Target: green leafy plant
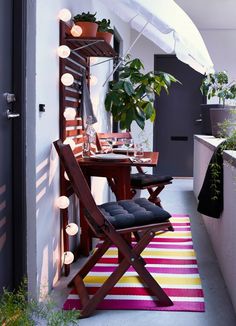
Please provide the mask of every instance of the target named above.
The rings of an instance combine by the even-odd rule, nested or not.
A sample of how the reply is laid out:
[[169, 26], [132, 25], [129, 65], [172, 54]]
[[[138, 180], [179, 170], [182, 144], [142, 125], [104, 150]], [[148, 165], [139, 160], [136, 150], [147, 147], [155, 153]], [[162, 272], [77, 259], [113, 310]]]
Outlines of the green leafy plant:
[[[210, 198], [214, 201], [218, 200], [220, 192], [220, 184], [221, 182], [220, 177], [222, 166], [218, 163], [218, 159], [217, 156], [223, 156], [223, 152], [226, 150], [236, 150], [236, 129], [232, 131], [231, 135], [226, 138], [225, 139], [219, 146], [219, 150], [217, 151], [217, 155], [214, 160], [210, 163], [211, 179], [212, 198]], [[224, 128], [229, 126], [227, 121], [225, 121], [222, 126], [222, 136], [224, 133]]]
[[110, 82], [109, 86], [109, 90], [106, 95], [105, 102], [105, 107], [108, 112], [111, 112], [115, 121], [120, 121], [120, 129], [130, 129], [131, 122], [135, 121], [141, 129], [144, 129], [145, 121], [150, 119], [153, 123], [155, 119], [156, 113], [154, 106], [155, 93], [159, 97], [163, 88], [168, 94], [168, 90], [172, 82], [179, 82], [174, 76], [164, 72], [154, 72], [143, 73], [144, 65], [138, 58], [131, 60], [128, 57], [123, 66], [119, 70], [119, 82]]
[[229, 83], [229, 80], [228, 75], [226, 71], [219, 71], [221, 72], [217, 72], [206, 75], [202, 82], [200, 89], [203, 95], [207, 96], [208, 100], [215, 96], [219, 98], [219, 104], [221, 104], [225, 105], [225, 101], [228, 99], [235, 99], [236, 97], [236, 82], [233, 81]]
[[106, 20], [108, 19], [103, 19], [100, 21], [96, 21], [96, 22], [98, 25], [98, 32], [108, 32], [112, 34], [114, 33], [114, 32], [110, 25], [110, 19]]
[[82, 12], [82, 14], [78, 14], [75, 16], [73, 18], [74, 23], [79, 22], [96, 22], [96, 13], [92, 14], [90, 12], [84, 13], [86, 12]]
[[0, 297], [0, 325], [5, 326], [35, 326], [39, 325], [58, 326], [66, 326], [70, 324], [78, 325], [79, 312], [75, 310], [68, 311], [58, 310], [52, 300], [47, 300], [40, 302], [29, 297], [27, 293], [27, 281], [23, 279], [23, 281], [17, 290], [13, 291], [8, 291], [7, 289], [3, 289], [3, 293]]

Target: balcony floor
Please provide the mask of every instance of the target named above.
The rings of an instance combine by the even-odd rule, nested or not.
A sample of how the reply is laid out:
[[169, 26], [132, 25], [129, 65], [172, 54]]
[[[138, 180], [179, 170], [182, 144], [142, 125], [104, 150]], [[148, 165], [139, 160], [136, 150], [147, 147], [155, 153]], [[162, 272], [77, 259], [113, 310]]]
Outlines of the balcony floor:
[[[236, 316], [220, 271], [217, 262], [201, 217], [196, 210], [196, 200], [193, 193], [193, 181], [190, 177], [186, 179], [175, 179], [172, 186], [166, 187], [161, 196], [163, 207], [171, 213], [182, 214], [189, 214], [191, 219], [192, 232], [195, 251], [197, 255], [198, 265], [203, 287], [205, 299], [206, 309], [205, 313], [193, 312], [176, 312], [144, 311], [98, 311], [92, 316], [86, 319], [82, 319], [78, 322], [80, 326], [130, 326], [135, 324], [135, 326], [147, 325], [184, 326], [232, 326], [236, 325]], [[82, 261], [73, 265], [72, 272], [69, 278], [61, 278], [53, 292], [53, 298], [57, 301], [59, 306], [63, 304], [68, 292], [66, 285], [69, 281]]]

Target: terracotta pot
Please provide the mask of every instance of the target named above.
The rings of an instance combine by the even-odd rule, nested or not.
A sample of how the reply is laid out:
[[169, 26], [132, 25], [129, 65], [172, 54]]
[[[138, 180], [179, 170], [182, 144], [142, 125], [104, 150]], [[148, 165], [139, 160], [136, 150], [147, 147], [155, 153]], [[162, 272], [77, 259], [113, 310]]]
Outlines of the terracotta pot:
[[100, 32], [98, 31], [96, 35], [97, 38], [101, 38], [105, 40], [109, 45], [110, 43], [112, 38], [112, 34], [108, 32]]
[[75, 23], [77, 25], [81, 27], [82, 28], [82, 32], [81, 37], [85, 37], [89, 38], [92, 37], [96, 37], [97, 30], [98, 26], [98, 24], [93, 22], [81, 22], [79, 21]]

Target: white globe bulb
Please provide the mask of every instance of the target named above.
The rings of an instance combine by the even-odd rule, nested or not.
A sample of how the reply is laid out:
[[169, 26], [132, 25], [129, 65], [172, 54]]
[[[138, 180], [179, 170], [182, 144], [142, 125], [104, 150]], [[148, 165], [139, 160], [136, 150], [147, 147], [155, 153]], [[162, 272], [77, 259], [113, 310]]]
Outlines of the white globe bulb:
[[74, 78], [72, 74], [68, 73], [64, 73], [61, 77], [61, 81], [63, 85], [67, 86], [71, 86], [74, 82]]
[[92, 75], [90, 77], [90, 84], [91, 86], [95, 86], [97, 84], [98, 80], [96, 76]]
[[77, 37], [81, 36], [82, 32], [82, 28], [81, 27], [77, 25], [73, 25], [73, 28], [72, 26], [70, 33], [71, 31], [72, 36]]
[[63, 209], [67, 208], [69, 206], [70, 202], [68, 197], [65, 196], [61, 196], [56, 199], [56, 204], [58, 208]]
[[72, 15], [70, 11], [68, 9], [64, 8], [60, 10], [58, 16], [59, 19], [65, 22], [69, 21], [71, 19]]
[[78, 229], [79, 229], [77, 224], [73, 223], [69, 223], [66, 227], [66, 233], [71, 236], [72, 236], [78, 233]]
[[58, 56], [62, 58], [66, 58], [70, 56], [70, 53], [71, 51], [69, 47], [65, 45], [60, 45], [62, 46], [59, 46], [57, 50]]
[[64, 178], [68, 181], [69, 181], [69, 178], [65, 170], [64, 174]]
[[70, 264], [74, 261], [74, 254], [72, 252], [68, 251], [64, 252], [64, 253], [62, 257], [62, 263], [67, 265]]
[[90, 57], [90, 65], [97, 63], [98, 59], [97, 57]]
[[76, 116], [76, 109], [71, 107], [67, 107], [64, 112], [63, 114], [66, 120], [74, 120]]
[[63, 142], [63, 144], [67, 144], [70, 145], [70, 146], [73, 152], [74, 148], [75, 150], [76, 145], [74, 141], [73, 140], [73, 139], [68, 138], [64, 140], [66, 141]]

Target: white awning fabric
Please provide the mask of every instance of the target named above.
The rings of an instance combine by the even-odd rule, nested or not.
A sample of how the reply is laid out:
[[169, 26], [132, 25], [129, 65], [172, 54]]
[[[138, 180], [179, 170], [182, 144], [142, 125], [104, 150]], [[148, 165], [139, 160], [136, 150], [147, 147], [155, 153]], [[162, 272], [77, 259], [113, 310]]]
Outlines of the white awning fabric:
[[197, 28], [187, 14], [172, 0], [99, 0], [104, 3], [105, 3], [108, 8], [113, 11], [123, 20], [129, 23], [131, 27], [140, 32], [148, 21], [148, 23], [142, 32], [142, 34], [156, 44], [167, 53], [175, 53], [179, 60], [187, 64], [197, 71], [203, 74], [213, 72], [213, 63], [203, 40]]

